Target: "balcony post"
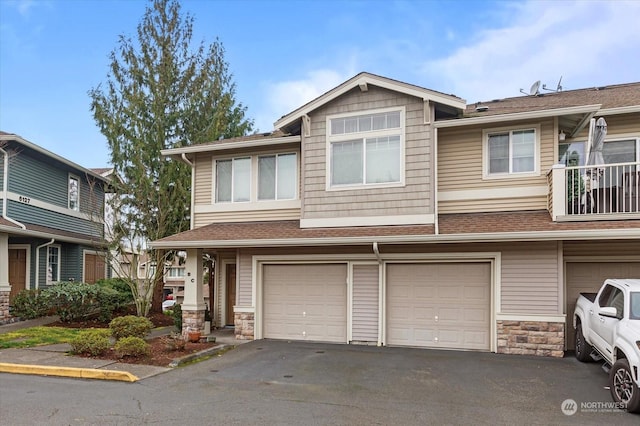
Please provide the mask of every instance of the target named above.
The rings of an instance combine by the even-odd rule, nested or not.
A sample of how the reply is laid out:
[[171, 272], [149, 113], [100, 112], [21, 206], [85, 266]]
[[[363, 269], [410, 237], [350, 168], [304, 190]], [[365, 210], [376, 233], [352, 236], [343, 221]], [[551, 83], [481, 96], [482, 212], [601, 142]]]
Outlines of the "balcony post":
[[562, 164], [554, 164], [552, 168], [552, 177], [551, 181], [552, 189], [552, 210], [551, 212], [553, 221], [557, 221], [557, 217], [566, 215], [567, 201], [566, 165]]

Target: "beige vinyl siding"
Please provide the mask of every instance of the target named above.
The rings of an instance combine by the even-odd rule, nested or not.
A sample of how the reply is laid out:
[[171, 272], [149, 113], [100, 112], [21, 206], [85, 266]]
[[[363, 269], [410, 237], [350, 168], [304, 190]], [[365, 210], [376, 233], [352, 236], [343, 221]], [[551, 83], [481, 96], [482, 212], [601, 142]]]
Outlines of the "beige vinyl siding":
[[361, 265], [355, 264], [353, 268], [352, 313], [352, 341], [363, 342], [376, 342], [378, 338], [379, 296], [379, 267], [377, 264], [367, 265]]
[[237, 268], [238, 279], [237, 300], [238, 306], [247, 307], [252, 307], [252, 256], [245, 251], [241, 250], [239, 254], [239, 264]]
[[[449, 129], [440, 129], [438, 135], [438, 189], [440, 193], [454, 191], [468, 191], [468, 198], [453, 200], [440, 199], [439, 204], [439, 214], [451, 213], [533, 210], [547, 209], [547, 194], [515, 198], [509, 194], [499, 198], [486, 199], [486, 197], [473, 195], [473, 190], [517, 190], [524, 192], [548, 185], [546, 175], [554, 163], [554, 143], [555, 139], [553, 118], [542, 122], [532, 121], [524, 121], [492, 126], [490, 125]], [[500, 128], [508, 127], [512, 129], [529, 128], [540, 124], [540, 155], [539, 176], [527, 177], [519, 177], [515, 176], [501, 179], [483, 179], [483, 129]]]
[[[311, 114], [311, 135], [304, 140], [304, 171], [302, 182], [304, 192], [303, 201], [303, 219], [309, 219], [360, 216], [417, 215], [433, 213], [431, 179], [431, 136], [430, 127], [424, 124], [424, 102], [420, 99], [411, 97], [373, 86], [369, 86], [368, 92], [361, 92], [357, 88]], [[389, 188], [368, 188], [332, 191], [326, 191], [327, 168], [326, 159], [327, 140], [326, 135], [326, 116], [335, 114], [365, 111], [395, 107], [405, 107], [405, 155], [402, 159], [405, 163], [405, 186]]]
[[624, 257], [635, 256], [640, 262], [640, 240], [619, 240], [617, 241], [568, 241], [564, 243], [563, 248], [564, 257], [592, 257], [597, 256]]
[[195, 213], [194, 228], [205, 226], [213, 223], [236, 222], [253, 222], [271, 220], [296, 220], [300, 218], [300, 209], [296, 208], [286, 209], [261, 210], [241, 212], [234, 211], [210, 213]]
[[535, 243], [514, 245], [502, 250], [501, 313], [552, 314], [561, 313], [560, 299], [561, 289], [558, 282], [559, 274], [557, 243]]
[[194, 195], [195, 205], [208, 205], [212, 203], [212, 197], [213, 189], [212, 191], [213, 177], [213, 165], [212, 156], [209, 154], [198, 154], [194, 163], [194, 170], [195, 176], [194, 189], [195, 193]]
[[[628, 114], [608, 116], [604, 116], [607, 123], [607, 135], [606, 139], [614, 138], [618, 135], [623, 135], [627, 136], [631, 135], [635, 135], [635, 137], [640, 137], [640, 113], [631, 113], [633, 114]], [[587, 125], [573, 140], [577, 141], [586, 140], [588, 137], [589, 125]], [[597, 113], [594, 118], [601, 117]]]

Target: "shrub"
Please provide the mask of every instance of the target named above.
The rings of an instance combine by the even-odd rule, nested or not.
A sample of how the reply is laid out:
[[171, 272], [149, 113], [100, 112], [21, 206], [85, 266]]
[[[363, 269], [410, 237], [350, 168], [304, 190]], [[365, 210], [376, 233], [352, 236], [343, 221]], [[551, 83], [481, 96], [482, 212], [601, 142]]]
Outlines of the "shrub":
[[115, 351], [118, 356], [122, 358], [127, 356], [136, 357], [145, 356], [150, 354], [150, 348], [149, 344], [139, 337], [128, 336], [130, 337], [125, 337], [117, 341], [114, 347]]
[[66, 322], [87, 318], [98, 313], [103, 317], [110, 316], [113, 308], [113, 300], [116, 296], [114, 292], [107, 290], [103, 287], [90, 284], [74, 282], [61, 282], [45, 289], [41, 291], [45, 295], [49, 307], [53, 309], [55, 314], [59, 315], [61, 321]]
[[172, 311], [173, 313], [174, 325], [176, 329], [178, 332], [182, 332], [182, 312], [181, 305], [179, 304], [175, 304]]
[[119, 309], [133, 303], [134, 299], [132, 291], [128, 281], [124, 279], [120, 278], [111, 278], [109, 279], [102, 279], [97, 281], [96, 284], [104, 288], [108, 288], [116, 291], [118, 295], [115, 299], [116, 309]]
[[110, 348], [109, 330], [103, 329], [88, 329], [79, 332], [77, 336], [70, 342], [73, 354], [81, 354], [95, 356], [101, 355]]
[[44, 296], [39, 289], [32, 290], [28, 289], [19, 292], [14, 298], [11, 304], [10, 309], [11, 315], [25, 319], [33, 319], [47, 315], [49, 309], [49, 305], [47, 302], [46, 293]]
[[146, 336], [153, 327], [153, 323], [148, 318], [135, 316], [134, 314], [121, 317], [115, 318], [110, 322], [109, 327], [113, 336], [118, 340], [129, 337], [135, 337], [142, 338]]

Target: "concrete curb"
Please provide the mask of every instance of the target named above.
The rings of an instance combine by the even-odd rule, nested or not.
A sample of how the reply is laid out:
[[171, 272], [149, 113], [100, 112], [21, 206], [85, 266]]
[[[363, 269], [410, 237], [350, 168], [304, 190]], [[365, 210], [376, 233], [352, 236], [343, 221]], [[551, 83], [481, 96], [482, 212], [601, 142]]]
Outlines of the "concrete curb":
[[169, 364], [169, 368], [173, 368], [178, 367], [186, 363], [194, 361], [200, 358], [202, 358], [215, 355], [220, 352], [235, 348], [235, 345], [220, 344], [222, 345], [217, 346], [207, 349], [179, 358], [175, 359]]
[[0, 363], [0, 372], [19, 374], [27, 374], [36, 375], [55, 376], [77, 378], [108, 380], [114, 380], [128, 382], [134, 382], [140, 379], [129, 372], [124, 371], [106, 370], [86, 368], [63, 367], [19, 364]]

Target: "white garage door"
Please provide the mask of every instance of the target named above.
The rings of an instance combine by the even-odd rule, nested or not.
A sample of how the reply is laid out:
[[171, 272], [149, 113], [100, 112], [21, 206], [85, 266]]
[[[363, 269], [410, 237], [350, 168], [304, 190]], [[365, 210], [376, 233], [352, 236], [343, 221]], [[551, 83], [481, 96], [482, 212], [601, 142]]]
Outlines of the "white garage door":
[[387, 327], [386, 340], [388, 345], [416, 346], [438, 348], [490, 350], [491, 263], [416, 263], [414, 264], [388, 264], [386, 269], [387, 279]]
[[347, 343], [347, 264], [305, 264], [303, 265], [263, 265], [263, 336], [267, 338]]
[[580, 293], [585, 292], [597, 292], [606, 278], [640, 278], [640, 262], [566, 262], [566, 303], [567, 301], [566, 316], [567, 320], [566, 327], [566, 345], [567, 349], [574, 349], [575, 334], [573, 328], [573, 314], [575, 307], [576, 301]]

